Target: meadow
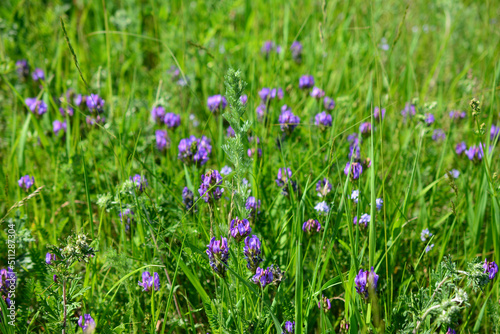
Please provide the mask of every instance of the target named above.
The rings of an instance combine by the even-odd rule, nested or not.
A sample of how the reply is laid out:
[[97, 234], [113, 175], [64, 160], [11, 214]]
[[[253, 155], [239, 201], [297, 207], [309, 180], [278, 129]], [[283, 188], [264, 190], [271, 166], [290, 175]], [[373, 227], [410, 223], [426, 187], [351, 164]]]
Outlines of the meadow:
[[463, 0], [372, 1], [128, 0], [3, 0], [0, 6], [0, 280], [0, 333], [500, 333], [500, 290], [497, 275], [500, 256], [500, 185], [498, 140], [500, 136], [500, 2]]

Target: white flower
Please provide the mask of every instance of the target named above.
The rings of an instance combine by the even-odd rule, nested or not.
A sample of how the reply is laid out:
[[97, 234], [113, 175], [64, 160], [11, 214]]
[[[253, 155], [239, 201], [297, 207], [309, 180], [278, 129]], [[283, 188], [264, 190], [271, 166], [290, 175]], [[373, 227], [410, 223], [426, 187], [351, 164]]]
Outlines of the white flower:
[[315, 210], [317, 210], [319, 214], [323, 213], [326, 214], [328, 213], [330, 209], [328, 205], [325, 201], [319, 203], [315, 206]]

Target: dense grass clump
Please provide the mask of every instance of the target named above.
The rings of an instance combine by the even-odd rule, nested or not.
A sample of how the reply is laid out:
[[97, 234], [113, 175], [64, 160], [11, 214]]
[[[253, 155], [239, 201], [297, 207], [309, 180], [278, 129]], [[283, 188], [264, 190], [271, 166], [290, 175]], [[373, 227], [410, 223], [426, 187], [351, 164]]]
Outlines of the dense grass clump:
[[31, 1], [5, 0], [0, 7], [0, 225], [0, 332], [9, 333], [500, 333], [500, 294], [497, 275], [500, 258], [500, 190], [499, 161], [500, 3], [493, 1], [262, 1]]

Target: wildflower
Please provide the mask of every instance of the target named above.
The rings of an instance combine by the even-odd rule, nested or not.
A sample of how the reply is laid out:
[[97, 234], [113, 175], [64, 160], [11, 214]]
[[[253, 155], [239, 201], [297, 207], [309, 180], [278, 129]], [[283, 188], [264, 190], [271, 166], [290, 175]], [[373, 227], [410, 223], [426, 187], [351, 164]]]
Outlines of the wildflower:
[[434, 245], [435, 244], [430, 244], [432, 245], [427, 245], [425, 249], [426, 254], [427, 253], [431, 251], [433, 249]]
[[380, 121], [384, 119], [386, 111], [386, 109], [385, 108], [375, 107], [374, 110], [374, 119], [380, 122]]
[[359, 194], [359, 190], [353, 190], [351, 194], [351, 198], [354, 202], [355, 203], [357, 204], [358, 202]]
[[285, 330], [281, 333], [284, 334], [293, 334], [295, 331], [295, 322], [286, 321], [284, 326]]
[[241, 104], [246, 105], [246, 104], [248, 100], [248, 96], [246, 95], [242, 95], [241, 94], [240, 99]]
[[207, 106], [209, 110], [213, 113], [224, 110], [225, 109], [227, 105], [227, 101], [225, 97], [221, 95], [216, 95], [212, 96], [209, 96], [207, 100]]
[[252, 280], [255, 284], [259, 284], [263, 288], [267, 285], [272, 283], [273, 281], [273, 274], [269, 267], [265, 269], [265, 270], [259, 267], [256, 270], [255, 274], [252, 278]]
[[406, 103], [404, 108], [401, 112], [401, 114], [405, 119], [409, 117], [410, 118], [412, 118], [416, 113], [416, 109], [415, 105], [410, 103]]
[[245, 243], [244, 250], [245, 259], [247, 260], [247, 268], [255, 273], [259, 265], [263, 260], [261, 257], [261, 243], [256, 235], [246, 236], [244, 243]]
[[166, 124], [168, 128], [174, 129], [180, 126], [181, 124], [181, 119], [180, 115], [173, 113], [166, 113], [163, 119], [164, 123]]
[[208, 244], [206, 252], [209, 258], [210, 265], [215, 273], [224, 278], [226, 273], [229, 256], [229, 252], [227, 240], [226, 238], [222, 237], [221, 240], [217, 240], [214, 236], [210, 241], [209, 246]]
[[261, 53], [267, 58], [272, 50], [275, 48], [275, 43], [271, 41], [265, 41], [261, 49]]
[[498, 136], [499, 136], [500, 132], [500, 127], [492, 124], [490, 131], [490, 139], [491, 141], [495, 141]]
[[239, 219], [237, 216], [236, 219], [233, 219], [230, 224], [230, 228], [229, 230], [232, 237], [238, 242], [242, 241], [241, 240], [249, 235], [252, 229], [251, 229], [249, 221], [246, 219]]
[[466, 112], [462, 111], [450, 111], [449, 114], [450, 119], [455, 120], [460, 120], [465, 118], [466, 116]]
[[227, 134], [226, 132], [227, 137], [235, 137], [236, 135], [234, 130], [230, 125], [227, 130]]
[[105, 102], [100, 96], [96, 94], [92, 94], [89, 96], [87, 96], [86, 101], [87, 107], [91, 113], [95, 111], [98, 113], [102, 113]]
[[267, 110], [267, 109], [265, 104], [261, 104], [256, 107], [257, 120], [262, 121]]
[[461, 141], [463, 142], [458, 143], [455, 148], [455, 150], [457, 154], [457, 155], [461, 155], [463, 153], [467, 150], [467, 146], [466, 146], [465, 142]]
[[46, 254], [46, 259], [45, 261], [47, 265], [53, 265], [56, 260], [56, 256], [55, 254], [47, 253]]
[[53, 123], [53, 132], [55, 133], [56, 137], [60, 131], [63, 130], [63, 132], [66, 132], [66, 121], [62, 122], [58, 121], [60, 120], [55, 120]]
[[225, 176], [226, 175], [230, 174], [232, 171], [231, 167], [227, 166], [225, 166], [221, 169], [220, 174]]
[[347, 162], [344, 170], [344, 174], [347, 176], [350, 176], [351, 180], [356, 180], [359, 178], [363, 171], [363, 168], [361, 164], [356, 162], [351, 162], [353, 163]]
[[326, 214], [331, 210], [326, 202], [327, 201], [323, 201], [319, 203], [313, 208], [320, 214]]
[[126, 221], [127, 221], [125, 225], [125, 230], [127, 231], [129, 230], [131, 221], [134, 215], [134, 213], [131, 209], [127, 208], [123, 209], [123, 211], [119, 212], [119, 216], [123, 224], [123, 218], [126, 217]]
[[319, 100], [325, 96], [325, 92], [319, 88], [315, 86], [312, 90], [310, 94], [310, 96]]
[[435, 141], [440, 141], [445, 139], [446, 137], [446, 136], [445, 132], [441, 129], [435, 129], [433, 133], [432, 138]]
[[349, 333], [349, 326], [350, 326], [348, 322], [344, 319], [343, 319], [340, 324], [340, 332], [338, 333], [345, 334]]
[[370, 271], [363, 271], [361, 268], [358, 274], [355, 278], [356, 291], [364, 298], [368, 298], [370, 291], [376, 292], [379, 276], [374, 272], [374, 268], [372, 266]]
[[349, 152], [348, 157], [350, 159], [359, 159], [360, 157], [360, 150], [359, 141], [357, 140], [351, 144], [349, 148]]
[[447, 332], [444, 334], [456, 334], [456, 331], [454, 329], [450, 328], [448, 328]]
[[37, 100], [37, 98], [27, 98], [26, 97], [25, 102], [31, 112], [36, 114], [40, 116], [46, 113], [48, 108], [45, 102], [41, 100]]
[[332, 116], [323, 111], [324, 112], [318, 113], [315, 117], [315, 125], [320, 127], [321, 130], [323, 130], [328, 127], [331, 127], [332, 125]]
[[207, 161], [212, 149], [209, 139], [204, 136], [200, 138], [196, 138], [195, 136], [190, 136], [189, 138], [181, 139], [178, 146], [179, 151], [178, 158], [185, 163], [190, 164], [195, 164], [199, 166], [204, 165]]
[[60, 113], [62, 117], [65, 117], [67, 113], [71, 118], [74, 114], [74, 110], [73, 108], [68, 106], [66, 109], [65, 109], [61, 107], [59, 109]]
[[138, 190], [139, 192], [143, 192], [146, 187], [148, 186], [148, 182], [145, 176], [141, 176], [140, 174], [136, 174], [132, 177], [131, 175], [130, 179], [134, 184]]
[[421, 231], [421, 240], [424, 242], [430, 237], [434, 235], [428, 230], [430, 229], [426, 228]]
[[259, 159], [262, 155], [262, 149], [260, 148], [250, 148], [247, 150], [247, 154], [249, 158], [252, 158], [255, 154], [257, 151], [258, 155]]
[[35, 81], [44, 81], [45, 79], [45, 75], [43, 70], [39, 68], [35, 68], [35, 69], [32, 74], [32, 79]]
[[268, 268], [270, 272], [271, 272], [273, 276], [273, 280], [272, 284], [277, 287], [278, 286], [280, 285], [284, 278], [284, 273], [279, 267], [279, 266], [273, 264], [269, 267]]
[[58, 283], [58, 278], [56, 274], [54, 274], [53, 277], [53, 281], [54, 283]]
[[354, 225], [363, 224], [364, 224], [366, 228], [371, 219], [370, 215], [369, 215], [365, 213], [365, 214], [362, 215], [358, 223], [358, 218], [359, 217], [355, 216], [353, 222]]
[[312, 75], [303, 75], [305, 76], [301, 76], [299, 80], [299, 88], [302, 89], [306, 89], [310, 88], [314, 86], [314, 79]]
[[91, 316], [90, 314], [83, 314], [85, 315], [79, 317], [78, 324], [82, 329], [84, 334], [89, 334], [94, 333], [96, 325], [96, 324], [94, 320]]
[[318, 181], [316, 185], [316, 191], [318, 196], [321, 197], [326, 197], [327, 194], [331, 192], [332, 188], [332, 186], [328, 179], [326, 178], [323, 179]]
[[283, 187], [288, 181], [292, 176], [292, 172], [290, 168], [279, 168], [277, 176], [276, 182], [279, 187]]
[[303, 47], [301, 43], [297, 41], [294, 41], [291, 45], [290, 49], [292, 54], [292, 58], [293, 58], [295, 62], [300, 63], [302, 59], [302, 53]]
[[484, 155], [482, 144], [478, 145], [480, 146], [474, 146], [476, 145], [471, 146], [468, 150], [465, 151], [465, 153], [469, 159], [470, 160], [476, 162], [481, 161]]
[[371, 128], [371, 123], [369, 122], [365, 122], [360, 125], [359, 130], [362, 135], [368, 135], [370, 134], [372, 129]]
[[279, 119], [280, 127], [282, 131], [288, 134], [290, 134], [297, 126], [300, 122], [300, 118], [292, 113], [291, 110], [285, 110], [280, 114]]
[[159, 291], [160, 287], [160, 283], [159, 276], [157, 272], [154, 272], [152, 277], [149, 271], [146, 271], [142, 273], [142, 282], [140, 281], [138, 282], [139, 286], [143, 286], [143, 291], [147, 291], [147, 292], [151, 291], [154, 286], [154, 291]]
[[250, 211], [250, 217], [255, 217], [256, 214], [260, 213], [259, 209], [260, 209], [261, 204], [261, 200], [257, 200], [255, 197], [251, 196], [249, 196], [245, 204], [245, 208]]
[[488, 273], [488, 276], [490, 280], [494, 279], [498, 271], [498, 265], [493, 261], [489, 262], [486, 258], [483, 267], [485, 269], [484, 273]]
[[381, 198], [377, 198], [375, 202], [376, 202], [376, 208], [379, 212], [380, 211], [383, 205], [383, 199]]
[[18, 75], [21, 80], [26, 80], [26, 79], [29, 75], [30, 70], [29, 65], [27, 60], [23, 59], [22, 60], [18, 60], [16, 63], [16, 71]]
[[156, 138], [156, 145], [158, 149], [158, 150], [163, 151], [165, 148], [170, 146], [170, 140], [166, 131], [164, 130], [156, 130], [155, 134]]
[[384, 51], [388, 51], [390, 47], [388, 43], [387, 44], [387, 40], [384, 36], [383, 38], [382, 36], [381, 41], [379, 45], [380, 49], [382, 49]]
[[304, 222], [303, 227], [302, 226], [303, 231], [309, 234], [311, 234], [311, 232], [320, 232], [321, 228], [321, 225], [318, 220], [310, 219], [308, 221]]
[[193, 207], [194, 203], [194, 195], [192, 191], [187, 187], [184, 187], [183, 191], [182, 192], [182, 196], [183, 202], [185, 206], [186, 210], [190, 210]]
[[426, 125], [430, 126], [431, 125], [435, 122], [435, 118], [433, 114], [429, 113], [428, 113], [424, 115], [426, 116], [425, 117], [424, 122], [425, 120]]
[[324, 312], [327, 313], [331, 308], [331, 304], [330, 299], [322, 295], [322, 297], [320, 301], [318, 303], [318, 307], [319, 309], [323, 308]]
[[[457, 169], [452, 169], [452, 170], [448, 172], [454, 179], [457, 179], [459, 177], [460, 173]], [[448, 174], [445, 175], [448, 177]]]
[[152, 108], [151, 113], [153, 121], [159, 123], [163, 121], [166, 123], [165, 120], [165, 108], [162, 106], [156, 106]]
[[18, 180], [18, 183], [19, 187], [24, 188], [27, 192], [32, 185], [33, 187], [34, 181], [34, 177], [30, 177], [29, 175], [25, 175]]
[[201, 180], [202, 182], [198, 191], [199, 191], [200, 197], [207, 203], [215, 201], [220, 199], [225, 189], [221, 187], [222, 183], [222, 177], [217, 170], [210, 170], [205, 174], [201, 175]]
[[335, 107], [335, 103], [333, 99], [325, 96], [323, 100], [323, 103], [326, 110], [333, 110]]

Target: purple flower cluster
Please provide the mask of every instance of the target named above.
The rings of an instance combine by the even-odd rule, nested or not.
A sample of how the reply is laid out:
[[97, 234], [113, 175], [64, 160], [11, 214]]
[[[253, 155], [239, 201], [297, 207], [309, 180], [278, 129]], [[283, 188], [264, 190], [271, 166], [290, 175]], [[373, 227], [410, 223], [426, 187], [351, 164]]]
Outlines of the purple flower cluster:
[[386, 109], [385, 108], [375, 107], [374, 109], [374, 113], [373, 115], [375, 120], [380, 122], [381, 121], [385, 118]]
[[302, 228], [304, 232], [310, 234], [313, 232], [320, 232], [321, 230], [321, 225], [318, 220], [312, 219], [310, 219], [304, 223]]
[[166, 148], [170, 146], [170, 140], [168, 136], [167, 131], [163, 130], [156, 130], [155, 134], [156, 140], [156, 145], [158, 150], [162, 151]]
[[363, 171], [363, 167], [362, 167], [361, 163], [355, 162], [349, 163], [351, 162], [347, 162], [344, 170], [344, 174], [347, 176], [350, 176], [351, 180], [356, 180], [359, 178]]
[[261, 200], [259, 199], [258, 201], [255, 197], [251, 196], [249, 196], [245, 204], [245, 208], [250, 211], [249, 216], [251, 218], [255, 218], [256, 215], [260, 213], [259, 208], [260, 210], [261, 204]]
[[323, 214], [327, 215], [330, 210], [330, 208], [326, 202], [327, 201], [321, 201], [323, 202], [319, 202], [314, 208], [320, 215]]
[[259, 284], [263, 289], [266, 285], [273, 283], [273, 273], [270, 267], [263, 269], [259, 267], [256, 270], [255, 274], [252, 278], [252, 280], [255, 284]]
[[173, 113], [166, 113], [163, 119], [164, 122], [168, 128], [173, 129], [174, 129], [180, 126], [181, 124], [181, 119], [180, 115]]
[[466, 116], [466, 112], [462, 111], [450, 111], [449, 114], [450, 119], [455, 120], [460, 120], [465, 118]]
[[351, 197], [350, 197], [353, 201], [353, 202], [357, 204], [358, 202], [359, 194], [359, 190], [353, 190], [351, 194]]
[[207, 162], [212, 149], [210, 141], [207, 137], [203, 136], [201, 138], [197, 138], [193, 135], [188, 138], [181, 139], [178, 146], [179, 153], [178, 158], [185, 163], [190, 164], [195, 164], [198, 166], [204, 165]]
[[381, 198], [377, 198], [375, 202], [376, 204], [376, 208], [379, 212], [382, 208], [383, 204], [383, 199]]
[[216, 113], [225, 109], [227, 105], [227, 101], [225, 97], [221, 95], [216, 95], [212, 96], [209, 96], [207, 100], [207, 106], [209, 110], [213, 113]]
[[326, 314], [331, 308], [331, 304], [330, 299], [322, 295], [322, 297], [320, 301], [318, 303], [318, 307], [319, 309], [323, 308], [323, 310]]
[[55, 264], [56, 259], [56, 255], [54, 254], [52, 254], [48, 252], [47, 254], [46, 252], [46, 257], [45, 261], [47, 265], [51, 265]]
[[401, 112], [401, 114], [404, 118], [406, 120], [407, 118], [411, 118], [416, 115], [416, 106], [410, 103], [406, 103], [404, 108]]
[[295, 322], [287, 321], [286, 320], [284, 327], [284, 331], [282, 331], [282, 334], [294, 334], [295, 332]]
[[372, 127], [370, 122], [365, 122], [360, 125], [359, 130], [362, 135], [370, 135], [372, 128]]
[[226, 238], [222, 237], [221, 240], [217, 240], [214, 236], [210, 241], [211, 242], [207, 246], [206, 254], [208, 255], [210, 265], [215, 273], [224, 278], [227, 270], [227, 266], [229, 257], [229, 252], [228, 243]]
[[277, 176], [276, 182], [279, 187], [282, 187], [286, 185], [291, 177], [292, 177], [292, 172], [290, 168], [279, 168]]
[[479, 146], [474, 145], [472, 146], [467, 150], [465, 152], [466, 155], [469, 159], [470, 160], [474, 162], [478, 162], [481, 161], [484, 155], [483, 146], [484, 145], [480, 143]]
[[94, 333], [96, 325], [96, 324], [94, 320], [91, 316], [90, 314], [85, 314], [79, 318], [78, 323], [79, 327], [81, 327], [84, 334], [89, 333]]
[[295, 62], [300, 63], [302, 60], [302, 55], [303, 47], [301, 43], [297, 41], [294, 41], [291, 45], [290, 50], [292, 54], [292, 57]]
[[67, 126], [66, 121], [62, 122], [58, 120], [54, 120], [56, 121], [53, 121], [53, 131], [56, 136], [58, 135], [58, 134], [61, 130], [65, 133], [67, 129]]
[[332, 98], [324, 96], [323, 102], [325, 109], [330, 111], [334, 109], [335, 107], [335, 102]]
[[467, 147], [465, 143], [465, 141], [464, 143], [463, 141], [459, 143], [455, 146], [455, 150], [458, 155], [460, 155], [464, 153], [467, 149]]
[[313, 87], [314, 85], [314, 77], [311, 75], [304, 75], [300, 77], [299, 82], [299, 88], [302, 89], [308, 89]]
[[373, 267], [371, 267], [371, 271], [363, 271], [361, 268], [355, 279], [356, 290], [358, 294], [367, 299], [370, 291], [374, 293], [376, 292], [379, 276], [375, 273]]
[[138, 283], [139, 286], [143, 287], [143, 291], [148, 291], [146, 292], [152, 291], [153, 287], [155, 291], [159, 291], [160, 287], [160, 281], [159, 276], [157, 272], [154, 272], [152, 276], [149, 271], [146, 271], [142, 273], [142, 283], [140, 280]]
[[483, 267], [485, 269], [484, 273], [488, 273], [488, 277], [490, 280], [494, 279], [496, 275], [498, 272], [498, 265], [493, 261], [488, 262], [486, 258]]
[[326, 197], [328, 193], [330, 193], [332, 189], [332, 185], [331, 184], [327, 178], [325, 178], [323, 179], [318, 181], [316, 185], [316, 191], [318, 196], [321, 197]]
[[130, 178], [130, 179], [134, 184], [139, 192], [143, 192], [148, 185], [148, 182], [145, 176], [141, 176], [140, 174], [136, 174], [132, 177], [131, 175]]
[[283, 99], [284, 95], [282, 88], [270, 88], [264, 87], [266, 88], [262, 88], [259, 92], [259, 97], [261, 98], [262, 104], [266, 104], [271, 100], [275, 99], [276, 97], [280, 100]]
[[31, 112], [35, 114], [40, 116], [46, 113], [48, 109], [46, 104], [43, 100], [39, 100], [36, 98], [25, 98], [25, 103], [28, 107]]
[[229, 137], [235, 137], [236, 135], [234, 130], [230, 125], [227, 129], [226, 136]]
[[285, 109], [284, 111], [282, 107], [282, 112], [280, 115], [278, 120], [280, 124], [281, 131], [285, 132], [286, 134], [290, 134], [296, 128], [299, 123], [300, 125], [300, 119], [298, 116], [294, 115], [290, 109]]
[[12, 303], [10, 298], [8, 297], [10, 293], [13, 293], [15, 289], [17, 282], [17, 278], [12, 268], [8, 267], [8, 269], [1, 269], [0, 272], [0, 290], [4, 295], [3, 297], [8, 307], [10, 307], [11, 303]]
[[211, 203], [220, 199], [225, 189], [221, 187], [222, 183], [222, 177], [217, 170], [210, 170], [205, 174], [201, 175], [201, 184], [199, 190], [200, 197], [207, 203]]
[[164, 121], [165, 115], [165, 108], [162, 106], [155, 106], [154, 108], [153, 106], [151, 113], [153, 121], [159, 123], [163, 121]]
[[435, 141], [444, 141], [446, 137], [446, 136], [445, 132], [441, 129], [435, 129], [433, 133], [432, 138]]
[[425, 113], [425, 116], [424, 120], [425, 124], [429, 126], [433, 124], [435, 122], [435, 118], [433, 114], [429, 113], [427, 113], [426, 115]]
[[44, 81], [45, 79], [45, 74], [43, 70], [39, 68], [35, 68], [35, 69], [32, 73], [32, 77], [33, 81]]
[[268, 58], [271, 52], [271, 51], [275, 50], [275, 51], [278, 55], [281, 51], [281, 46], [277, 45], [275, 45], [275, 43], [271, 41], [265, 41], [261, 49], [261, 53], [267, 58]]
[[310, 96], [317, 99], [318, 100], [324, 97], [325, 97], [325, 92], [321, 89], [315, 86], [312, 90], [310, 94]]
[[315, 122], [314, 124], [319, 127], [320, 127], [321, 130], [325, 130], [327, 127], [331, 127], [332, 125], [332, 116], [324, 111], [320, 113], [318, 113], [315, 117]]
[[20, 60], [19, 59], [16, 63], [16, 71], [18, 75], [21, 80], [25, 80], [29, 77], [30, 69], [28, 61], [24, 59]]
[[23, 176], [18, 180], [18, 183], [19, 187], [24, 188], [27, 192], [34, 184], [34, 177], [27, 175]]
[[358, 223], [358, 217], [356, 216], [354, 217], [353, 224], [356, 225], [360, 224], [358, 225], [364, 224], [365, 227], [367, 227], [371, 219], [370, 215], [366, 214], [361, 215], [361, 217]]
[[251, 229], [249, 221], [246, 219], [239, 219], [237, 216], [236, 219], [233, 219], [230, 224], [230, 228], [229, 231], [232, 237], [238, 242], [239, 242], [245, 238], [251, 233], [252, 229]]
[[259, 239], [256, 235], [246, 237], [245, 242], [244, 250], [245, 259], [247, 262], [247, 268], [254, 273], [255, 273], [259, 265], [263, 260], [261, 257], [261, 243]]
[[128, 231], [130, 227], [131, 220], [133, 219], [134, 213], [131, 209], [127, 208], [126, 208], [119, 212], [119, 216], [123, 224], [123, 218], [126, 218], [125, 230]]
[[86, 97], [86, 105], [90, 112], [94, 112], [101, 113], [105, 110], [103, 109], [105, 102], [99, 95], [95, 94], [92, 94]]

